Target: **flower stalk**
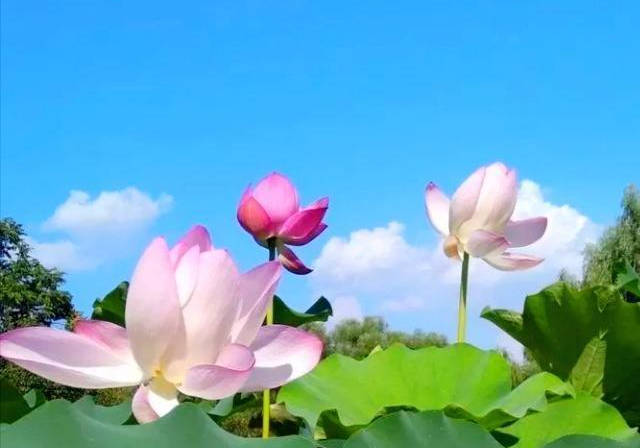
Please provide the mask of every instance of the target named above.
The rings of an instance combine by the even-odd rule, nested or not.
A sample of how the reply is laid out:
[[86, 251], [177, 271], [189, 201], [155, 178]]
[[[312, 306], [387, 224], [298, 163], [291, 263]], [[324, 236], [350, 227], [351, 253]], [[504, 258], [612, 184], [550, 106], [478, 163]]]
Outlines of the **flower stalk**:
[[466, 335], [467, 307], [468, 272], [469, 264], [469, 254], [465, 252], [463, 256], [461, 275], [460, 292], [458, 316], [457, 342], [461, 343], [465, 342]]
[[[270, 389], [265, 389], [263, 392], [263, 410], [262, 439], [269, 439], [270, 427]], [[275, 260], [276, 250], [276, 242], [275, 238], [268, 238], [267, 243], [269, 254], [269, 261]], [[266, 317], [266, 325], [272, 325], [274, 320], [273, 297], [271, 297], [268, 305]]]

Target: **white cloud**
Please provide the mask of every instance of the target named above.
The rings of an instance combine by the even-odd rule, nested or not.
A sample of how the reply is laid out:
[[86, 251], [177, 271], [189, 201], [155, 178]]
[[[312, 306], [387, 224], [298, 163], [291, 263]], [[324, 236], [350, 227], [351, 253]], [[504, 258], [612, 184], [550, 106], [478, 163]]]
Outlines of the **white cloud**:
[[[310, 277], [312, 290], [330, 297], [350, 297], [350, 306], [365, 314], [383, 314], [393, 326], [410, 330], [414, 328], [444, 332], [451, 340], [455, 333], [460, 269], [459, 263], [448, 259], [442, 252], [440, 239], [436, 244], [424, 246], [411, 244], [405, 237], [403, 224], [394, 221], [383, 227], [356, 230], [347, 237], [333, 237], [326, 244], [313, 264], [314, 272]], [[529, 180], [524, 180], [519, 190], [519, 198], [514, 217], [518, 219], [543, 215], [548, 217], [549, 223], [545, 236], [533, 245], [521, 249], [522, 252], [544, 257], [545, 261], [534, 269], [518, 272], [504, 272], [496, 270], [480, 260], [472, 260], [470, 271], [469, 302], [469, 340], [486, 347], [495, 347], [498, 342], [509, 350], [516, 350], [515, 356], [520, 356], [517, 343], [502, 339], [498, 341], [499, 330], [477, 316], [485, 305], [521, 310], [526, 294], [533, 293], [556, 279], [562, 268], [577, 276], [581, 275], [582, 253], [586, 243], [595, 241], [602, 229], [580, 212], [567, 205], [556, 205], [546, 200], [539, 185]], [[425, 217], [425, 230], [428, 225]]]
[[78, 190], [71, 191], [67, 200], [57, 207], [54, 213], [44, 224], [44, 228], [48, 230], [58, 230], [70, 233], [83, 233], [109, 230], [125, 231], [142, 227], [151, 222], [170, 208], [173, 200], [171, 196], [162, 193], [156, 200], [132, 186], [118, 191], [103, 191], [93, 200], [88, 193]]
[[29, 239], [35, 257], [48, 267], [55, 267], [67, 272], [92, 269], [110, 259], [115, 259], [129, 252], [132, 245], [158, 217], [169, 210], [173, 201], [172, 197], [166, 194], [161, 194], [155, 199], [132, 186], [121, 190], [100, 192], [93, 200], [87, 192], [77, 190], [71, 191], [67, 199], [55, 209], [54, 213], [42, 225], [43, 231], [62, 233], [62, 237], [53, 240]]
[[26, 242], [32, 247], [32, 255], [42, 263], [46, 268], [57, 268], [64, 271], [74, 271], [91, 269], [97, 265], [95, 260], [88, 258], [80, 253], [81, 249], [78, 245], [69, 240], [61, 240], [50, 242], [39, 242], [31, 238], [26, 238]]

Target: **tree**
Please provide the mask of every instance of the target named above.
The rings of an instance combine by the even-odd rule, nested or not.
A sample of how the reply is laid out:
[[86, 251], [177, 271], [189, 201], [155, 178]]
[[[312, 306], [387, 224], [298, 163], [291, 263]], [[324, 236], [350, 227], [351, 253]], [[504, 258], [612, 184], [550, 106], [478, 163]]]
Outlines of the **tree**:
[[[71, 295], [67, 292], [59, 289], [64, 282], [63, 274], [55, 269], [47, 269], [37, 260], [30, 255], [31, 250], [25, 239], [25, 234], [21, 225], [9, 218], [3, 218], [0, 222], [0, 333], [18, 327], [34, 325], [44, 325], [48, 326], [60, 321], [71, 321], [75, 315], [71, 300]], [[19, 367], [0, 359], [0, 377], [5, 378], [24, 393], [33, 388], [40, 389], [48, 399], [59, 398], [76, 399], [83, 395], [84, 391], [59, 385], [34, 375]]]
[[31, 250], [25, 239], [25, 234], [21, 225], [9, 218], [3, 218], [0, 222], [0, 333], [14, 328], [32, 325], [44, 325], [48, 326], [57, 321], [71, 319], [75, 313], [71, 301], [71, 295], [67, 292], [59, 289], [64, 282], [63, 274], [55, 269], [47, 269], [37, 260], [30, 255]]
[[604, 234], [596, 244], [588, 246], [585, 251], [584, 270], [584, 286], [599, 284], [610, 284], [615, 282], [617, 267], [628, 262], [636, 272], [640, 272], [640, 193], [634, 185], [630, 185], [625, 190], [622, 201], [622, 213], [615, 225], [606, 230]]
[[401, 343], [413, 349], [430, 346], [444, 346], [448, 344], [445, 336], [433, 332], [427, 333], [417, 329], [412, 333], [389, 330], [388, 325], [382, 317], [367, 316], [361, 321], [350, 319], [343, 320], [334, 327], [332, 331], [327, 332], [325, 326], [317, 323], [309, 324], [305, 327], [316, 334], [324, 341], [324, 348], [323, 357], [338, 353], [358, 359], [362, 359], [377, 347], [384, 349], [395, 343]]

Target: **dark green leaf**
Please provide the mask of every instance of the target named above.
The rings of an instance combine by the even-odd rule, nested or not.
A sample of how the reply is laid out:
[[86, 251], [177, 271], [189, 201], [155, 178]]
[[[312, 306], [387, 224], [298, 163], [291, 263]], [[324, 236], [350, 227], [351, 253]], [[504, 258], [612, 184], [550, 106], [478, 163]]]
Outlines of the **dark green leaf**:
[[586, 345], [576, 364], [573, 368], [570, 377], [571, 383], [577, 391], [583, 391], [598, 398], [602, 396], [602, 382], [604, 375], [604, 371], [606, 355], [606, 341], [600, 336], [596, 336]]
[[326, 322], [333, 313], [332, 308], [329, 302], [325, 297], [321, 297], [305, 312], [297, 312], [288, 307], [280, 297], [274, 295], [274, 323], [279, 324], [292, 326], [296, 327], [309, 322], [320, 321]]
[[616, 287], [629, 294], [635, 296], [635, 301], [640, 300], [640, 275], [636, 272], [627, 259], [624, 264], [620, 263], [614, 267], [615, 275], [615, 283]]
[[[493, 322], [500, 322], [502, 329], [511, 335], [516, 339], [519, 340], [523, 337], [522, 333], [523, 329], [523, 319], [521, 314], [514, 311], [501, 309], [490, 309], [489, 307], [485, 307], [481, 312], [481, 316]], [[514, 336], [518, 334], [518, 337]]]
[[4, 379], [0, 378], [0, 423], [11, 423], [19, 419], [30, 412], [31, 410], [27, 402], [19, 392], [19, 391]]
[[129, 283], [125, 281], [122, 282], [102, 299], [94, 300], [93, 307], [92, 319], [108, 321], [121, 326], [125, 327], [125, 311], [126, 299]]
[[501, 313], [494, 311], [486, 312], [482, 315], [503, 329], [529, 349], [540, 367], [567, 380], [588, 343], [594, 339], [601, 337], [606, 344], [606, 354], [602, 384], [604, 395], [603, 399], [620, 409], [628, 422], [634, 426], [640, 425], [640, 349], [640, 303], [627, 303], [614, 288], [598, 286], [579, 290], [570, 285], [560, 282], [526, 298], [524, 307], [522, 331], [512, 332], [512, 319], [506, 321], [501, 318]]

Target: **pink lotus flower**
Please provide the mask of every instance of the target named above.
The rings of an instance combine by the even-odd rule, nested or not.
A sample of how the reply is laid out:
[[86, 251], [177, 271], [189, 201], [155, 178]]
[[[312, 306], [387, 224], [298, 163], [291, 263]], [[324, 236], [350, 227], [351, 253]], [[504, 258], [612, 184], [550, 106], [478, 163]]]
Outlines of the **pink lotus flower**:
[[257, 184], [255, 188], [248, 188], [241, 199], [237, 213], [238, 220], [242, 227], [253, 236], [256, 241], [267, 248], [269, 240], [274, 240], [280, 261], [288, 271], [298, 274], [307, 274], [312, 271], [284, 244], [296, 246], [306, 245], [326, 229], [327, 225], [322, 222], [329, 203], [328, 198], [323, 198], [304, 208], [300, 208], [296, 189], [286, 177], [277, 173], [272, 173]]
[[198, 225], [170, 250], [163, 238], [156, 238], [147, 248], [139, 261], [132, 278], [126, 302], [126, 329], [108, 322], [91, 320], [78, 320], [73, 332], [43, 327], [20, 328], [0, 335], [0, 356], [38, 375], [68, 386], [83, 388], [104, 388], [139, 385], [132, 402], [133, 413], [140, 423], [149, 422], [166, 414], [178, 404], [178, 392], [207, 399], [219, 399], [241, 391], [256, 391], [279, 386], [309, 372], [319, 361], [323, 343], [315, 336], [292, 327], [280, 325], [262, 326], [268, 304], [279, 280], [280, 268], [277, 262], [266, 263], [244, 274], [239, 274], [233, 261], [226, 251], [213, 249], [207, 230]]
[[530, 245], [542, 237], [546, 229], [547, 217], [539, 217], [516, 221], [511, 220], [517, 198], [517, 190], [516, 173], [501, 163], [495, 163], [478, 169], [460, 185], [450, 201], [432, 181], [427, 187], [425, 197], [428, 218], [435, 229], [445, 237], [444, 250], [448, 257], [461, 258], [465, 252], [472, 256], [481, 258], [494, 267], [501, 270], [518, 270], [530, 268], [540, 263], [543, 259], [523, 254], [511, 253], [507, 249]]

